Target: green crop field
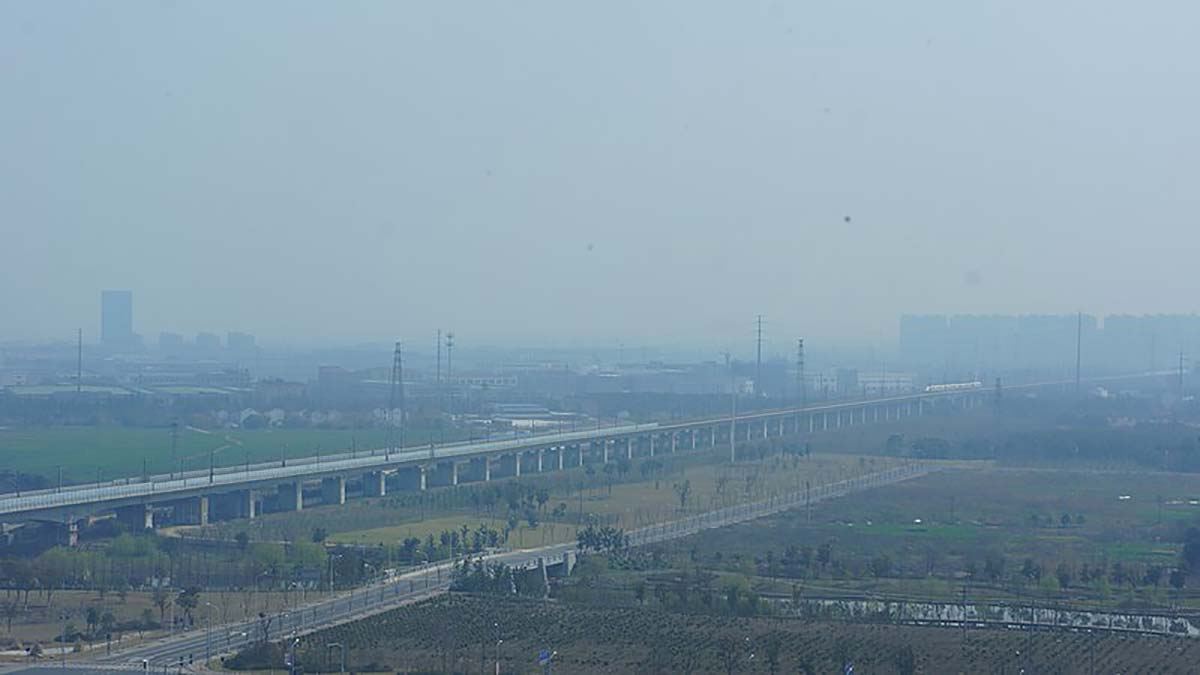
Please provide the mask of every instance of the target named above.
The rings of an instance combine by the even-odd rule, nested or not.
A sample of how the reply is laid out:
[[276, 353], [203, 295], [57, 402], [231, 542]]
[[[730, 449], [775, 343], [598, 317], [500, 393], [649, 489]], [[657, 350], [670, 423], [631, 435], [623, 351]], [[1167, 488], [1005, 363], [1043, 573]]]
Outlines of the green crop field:
[[[141, 476], [144, 461], [150, 473], [164, 473], [178, 468], [172, 460], [171, 433], [167, 428], [92, 427], [56, 427], [37, 429], [0, 429], [0, 468], [44, 476], [55, 482], [60, 465], [66, 482], [88, 482], [96, 480], [98, 470], [102, 480]], [[363, 449], [384, 446], [385, 429], [304, 429], [225, 430], [221, 429], [202, 432], [185, 429], [179, 431], [176, 452], [186, 471], [208, 468], [210, 452], [216, 450], [213, 459], [218, 466], [238, 465], [246, 461], [259, 462], [282, 458], [348, 451], [353, 446]], [[426, 439], [429, 429], [409, 429], [409, 439]], [[445, 438], [451, 441], [456, 435], [447, 432]]]
[[[1200, 606], [1200, 598], [1190, 582], [1182, 592], [1169, 587], [1166, 574], [1179, 564], [1182, 531], [1187, 525], [1200, 523], [1200, 508], [1191, 497], [1200, 491], [1200, 476], [1188, 474], [983, 469], [949, 470], [817, 505], [811, 521], [792, 512], [660, 545], [678, 565], [692, 564], [697, 548], [701, 566], [758, 577], [768, 589], [785, 594], [797, 582], [816, 592], [870, 592], [917, 598], [942, 599], [955, 597], [965, 580], [971, 580], [972, 593], [1009, 599], [1030, 596], [1105, 606], [1134, 600], [1141, 606]], [[824, 564], [784, 564], [789, 549], [815, 552], [821, 546], [828, 550]], [[1097, 569], [1104, 570], [1105, 583], [1094, 578]]]

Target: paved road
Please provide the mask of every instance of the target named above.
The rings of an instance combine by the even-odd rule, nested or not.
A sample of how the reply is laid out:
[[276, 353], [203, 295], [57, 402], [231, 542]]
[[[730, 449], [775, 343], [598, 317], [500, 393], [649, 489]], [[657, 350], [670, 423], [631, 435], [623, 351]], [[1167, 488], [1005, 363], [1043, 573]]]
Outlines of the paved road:
[[[94, 661], [109, 667], [139, 667], [143, 659], [155, 670], [202, 662], [207, 655], [213, 657], [234, 652], [260, 638], [265, 627], [271, 640], [279, 640], [364, 617], [443, 592], [449, 587], [451, 562], [405, 573], [394, 579], [378, 583], [269, 617], [269, 622], [253, 620], [196, 630], [133, 647]], [[722, 527], [758, 518], [785, 510], [920, 476], [936, 470], [937, 466], [915, 463], [853, 479], [814, 487], [807, 496], [803, 491], [780, 494], [758, 502], [741, 504], [631, 531], [628, 535], [630, 546], [637, 546], [684, 537], [706, 529]], [[563, 554], [577, 547], [571, 542], [542, 548], [486, 555], [484, 559], [513, 566], [533, 567], [540, 557], [550, 563], [560, 560]]]

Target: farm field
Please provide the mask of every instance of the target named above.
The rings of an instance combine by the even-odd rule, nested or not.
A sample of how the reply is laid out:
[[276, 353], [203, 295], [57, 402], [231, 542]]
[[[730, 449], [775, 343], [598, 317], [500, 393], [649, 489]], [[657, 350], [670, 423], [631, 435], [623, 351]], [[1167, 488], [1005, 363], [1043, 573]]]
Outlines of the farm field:
[[[303, 637], [297, 651], [297, 661], [308, 672], [338, 670], [336, 653], [328, 654], [327, 643], [346, 644], [347, 669], [356, 671], [492, 673], [498, 656], [502, 672], [536, 672], [539, 650], [555, 651], [554, 670], [561, 673], [653, 672], [657, 673], [768, 672], [774, 660], [777, 672], [806, 673], [842, 672], [843, 664], [852, 664], [855, 673], [894, 673], [911, 664], [913, 672], [1032, 672], [1087, 673], [1093, 662], [1099, 672], [1189, 672], [1200, 659], [1200, 642], [1188, 639], [1052, 632], [1036, 633], [1000, 630], [970, 630], [965, 635], [958, 629], [814, 622], [790, 619], [717, 616], [632, 607], [617, 608], [586, 606], [573, 603], [451, 594]], [[283, 655], [276, 649], [235, 660], [232, 665], [257, 668], [278, 667]]]
[[[144, 459], [149, 473], [165, 473], [179, 469], [172, 463], [170, 428], [98, 427], [55, 427], [39, 429], [0, 429], [0, 466], [11, 471], [40, 475], [56, 483], [58, 467], [62, 465], [64, 482], [73, 483], [115, 479], [142, 475]], [[381, 429], [305, 429], [215, 430], [206, 433], [180, 429], [176, 450], [186, 471], [208, 468], [210, 451], [220, 449], [213, 458], [219, 467], [274, 460], [282, 457], [308, 457], [317, 453], [349, 451], [353, 445], [359, 448], [382, 447], [385, 443], [385, 430]], [[425, 440], [429, 429], [411, 429], [409, 438]], [[447, 430], [445, 440], [455, 440], [456, 436]]]
[[1104, 606], [1200, 607], [1200, 597], [1189, 584], [1179, 591], [1168, 584], [1169, 571], [1178, 566], [1183, 528], [1200, 522], [1200, 476], [1184, 474], [994, 469], [943, 471], [815, 506], [811, 521], [793, 511], [654, 547], [676, 567], [699, 563], [706, 568], [754, 577], [759, 591], [789, 594], [798, 583], [806, 593], [819, 595], [870, 594], [910, 598], [944, 599], [958, 597], [965, 584], [974, 598], [1062, 600]]
[[[724, 455], [708, 453], [681, 457], [653, 476], [641, 474], [636, 467], [643, 459], [635, 459], [624, 479], [613, 476], [611, 491], [601, 470], [589, 477], [583, 469], [522, 477], [518, 484], [547, 490], [547, 506], [535, 528], [521, 518], [507, 543], [511, 547], [535, 546], [572, 540], [582, 512], [582, 522], [599, 522], [630, 529], [773, 494], [803, 489], [805, 481], [818, 485], [896, 466], [901, 460], [892, 458], [862, 458], [846, 455], [776, 456], [731, 467], [719, 464]], [[207, 536], [231, 539], [244, 530], [253, 540], [277, 540], [305, 538], [318, 526], [328, 532], [330, 542], [367, 545], [394, 544], [412, 536], [421, 539], [431, 534], [484, 524], [498, 528], [504, 525], [508, 509], [501, 504], [490, 512], [469, 506], [461, 494], [486, 488], [484, 483], [473, 483], [451, 488], [438, 488], [425, 493], [426, 502], [415, 506], [410, 492], [384, 499], [353, 500], [342, 506], [316, 507], [299, 512], [269, 514], [253, 521], [234, 521], [208, 527]], [[688, 483], [689, 493], [683, 510], [675, 486]], [[501, 490], [507, 480], [485, 484]], [[562, 515], [555, 517], [550, 512], [557, 507]]]
[[[7, 608], [0, 627], [0, 652], [7, 647], [27, 646], [37, 641], [48, 651], [62, 633], [64, 613], [69, 627], [84, 631], [88, 609], [93, 607], [100, 613], [111, 612], [118, 624], [140, 623], [147, 609], [156, 624], [165, 619], [165, 625], [170, 623], [173, 613], [169, 605], [164, 613], [154, 604], [152, 593], [147, 591], [129, 591], [122, 595], [112, 591], [102, 594], [94, 591], [64, 590], [55, 592], [48, 603], [44, 594], [36, 591], [30, 594], [28, 607], [24, 606], [21, 592], [7, 591], [0, 598], [5, 607], [15, 602], [11, 628], [8, 623]], [[306, 598], [301, 592], [247, 591], [202, 592], [200, 608], [194, 611], [194, 621], [202, 623], [209, 608], [203, 603], [211, 604], [213, 625], [255, 617], [260, 612], [273, 613], [304, 602]], [[113, 646], [124, 645], [141, 638], [150, 639], [167, 634], [165, 627], [141, 631], [128, 628], [114, 632]], [[103, 641], [98, 641], [92, 648], [104, 649]], [[175, 610], [174, 615], [182, 620], [183, 612]], [[311, 600], [314, 592], [308, 592], [307, 599]]]

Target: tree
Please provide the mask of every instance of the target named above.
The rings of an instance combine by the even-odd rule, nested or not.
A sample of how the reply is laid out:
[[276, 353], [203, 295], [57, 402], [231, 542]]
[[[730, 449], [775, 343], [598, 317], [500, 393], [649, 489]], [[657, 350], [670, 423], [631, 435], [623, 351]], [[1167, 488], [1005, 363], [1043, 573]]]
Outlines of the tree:
[[235, 536], [235, 540], [240, 551], [244, 551], [248, 548], [249, 542], [249, 535], [244, 531], [240, 531]]
[[7, 600], [0, 606], [0, 610], [5, 618], [7, 631], [11, 635], [13, 620], [20, 615], [22, 608], [17, 598], [14, 597]]
[[184, 590], [179, 593], [175, 600], [175, 604], [183, 610], [186, 622], [190, 627], [194, 622], [192, 612], [198, 607], [200, 592], [198, 588], [193, 587]]
[[111, 639], [114, 628], [118, 625], [115, 617], [111, 611], [105, 611], [101, 616], [99, 621], [100, 627], [104, 634], [107, 643], [111, 646]]
[[686, 506], [691, 490], [690, 480], [685, 480], [681, 483], [675, 483], [673, 487], [678, 497], [680, 505], [680, 510], [686, 510]]
[[639, 465], [639, 470], [644, 481], [651, 476], [655, 476], [655, 490], [659, 489], [659, 481], [658, 477], [659, 473], [663, 467], [662, 463], [654, 459], [646, 459]]
[[1181, 554], [1181, 558], [1182, 566], [1189, 571], [1200, 571], [1200, 529], [1192, 527], [1186, 531], [1184, 539], [1184, 544]]
[[317, 527], [312, 530], [311, 539], [312, 543], [321, 543], [325, 542], [328, 536], [328, 532], [326, 528], [322, 527]]
[[153, 616], [150, 608], [143, 608], [140, 621], [138, 625], [138, 629], [139, 637], [143, 637], [145, 629], [153, 627]]
[[640, 606], [644, 604], [646, 593], [646, 585], [644, 581], [639, 581], [634, 587], [634, 595]]
[[629, 474], [632, 469], [631, 461], [627, 458], [623, 457], [617, 461], [617, 471], [620, 477], [623, 479]]
[[735, 637], [727, 635], [719, 638], [716, 644], [716, 649], [718, 661], [722, 666], [727, 674], [730, 675], [739, 669], [743, 656], [744, 650], [748, 642], [748, 637], [744, 640], [739, 640]]
[[915, 654], [910, 644], [906, 645], [897, 652], [894, 658], [894, 664], [897, 670], [900, 675], [912, 675], [917, 672]]
[[617, 465], [610, 463], [604, 466], [603, 471], [604, 471], [608, 494], [611, 496], [613, 486], [615, 479], [615, 475], [617, 471]]
[[1065, 562], [1060, 562], [1056, 568], [1056, 575], [1060, 587], [1064, 589], [1069, 588], [1072, 580], [1072, 572], [1070, 566]]
[[893, 563], [890, 557], [885, 553], [881, 553], [872, 560], [871, 568], [873, 574], [876, 578], [888, 576], [893, 568]]
[[172, 604], [171, 598], [166, 589], [162, 587], [158, 587], [154, 589], [152, 596], [152, 603], [159, 609], [160, 615], [160, 623], [165, 625], [165, 614], [166, 608]]
[[1178, 591], [1183, 589], [1185, 585], [1186, 574], [1182, 569], [1177, 568], [1172, 570], [1169, 576], [1169, 583], [1174, 589]]
[[92, 606], [87, 608], [85, 615], [85, 620], [89, 635], [89, 641], [97, 626], [100, 620], [100, 612], [96, 607]]
[[763, 639], [763, 649], [769, 672], [774, 675], [779, 671], [780, 659], [784, 639], [784, 635], [776, 631], [767, 634]]

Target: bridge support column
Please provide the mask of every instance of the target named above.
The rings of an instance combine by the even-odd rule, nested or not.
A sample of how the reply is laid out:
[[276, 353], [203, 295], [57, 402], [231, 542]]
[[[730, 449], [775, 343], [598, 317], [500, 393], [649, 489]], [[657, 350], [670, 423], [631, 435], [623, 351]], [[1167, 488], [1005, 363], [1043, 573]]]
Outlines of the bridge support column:
[[61, 532], [61, 543], [68, 547], [74, 547], [78, 546], [79, 528], [79, 521], [68, 515], [63, 522], [63, 528]]
[[460, 482], [464, 480], [472, 482], [486, 482], [491, 480], [491, 471], [490, 463], [487, 457], [470, 458], [465, 476], [460, 475]]
[[603, 463], [606, 464], [610, 461], [610, 441], [606, 440], [602, 441], [603, 447]]
[[711, 435], [711, 447], [715, 448], [717, 445], [717, 431], [715, 426], [710, 429]]
[[634, 437], [628, 437], [626, 444], [626, 460], [632, 460], [634, 452], [633, 453], [634, 445]]
[[923, 416], [924, 403], [924, 399], [918, 399], [917, 414], [918, 417]]
[[303, 510], [303, 483], [299, 481], [279, 484], [277, 488], [278, 504], [279, 511], [299, 511]]
[[695, 451], [697, 446], [696, 437], [696, 432], [694, 429], [690, 431], [690, 438], [691, 450]]
[[678, 446], [678, 433], [673, 432], [671, 436], [671, 453], [674, 454], [677, 452]]
[[229, 520], [241, 518], [254, 519], [258, 512], [256, 494], [250, 490], [241, 490], [233, 492], [215, 495], [210, 498], [211, 517], [220, 520]]
[[173, 505], [173, 523], [178, 524], [196, 525], [205, 526], [209, 523], [209, 499], [206, 495], [177, 501]]
[[815, 417], [810, 413], [808, 417], [808, 430], [810, 434], [814, 432], [815, 428]]
[[425, 473], [427, 487], [439, 487], [454, 486], [458, 484], [458, 463], [452, 460], [437, 463], [428, 468]]
[[149, 504], [136, 504], [117, 508], [116, 513], [117, 520], [131, 529], [137, 530], [154, 529], [154, 516], [152, 508]]
[[653, 458], [655, 455], [655, 435], [650, 433], [649, 440], [649, 457]]
[[345, 479], [342, 477], [327, 477], [321, 479], [321, 498], [323, 504], [335, 504], [340, 505], [344, 504], [346, 500]]
[[828, 421], [828, 413], [822, 412], [822, 431], [828, 430], [829, 426]]
[[386, 485], [386, 475], [383, 471], [366, 472], [362, 477], [363, 489], [363, 495], [366, 497], [381, 497], [385, 496], [387, 492]]
[[411, 466], [407, 467], [402, 467], [396, 474], [398, 489], [409, 491], [424, 491], [427, 487], [427, 475], [425, 466]]

